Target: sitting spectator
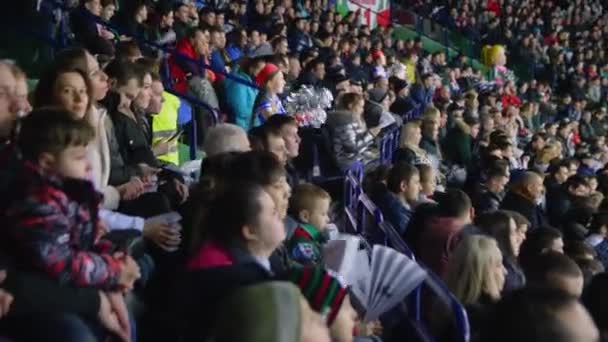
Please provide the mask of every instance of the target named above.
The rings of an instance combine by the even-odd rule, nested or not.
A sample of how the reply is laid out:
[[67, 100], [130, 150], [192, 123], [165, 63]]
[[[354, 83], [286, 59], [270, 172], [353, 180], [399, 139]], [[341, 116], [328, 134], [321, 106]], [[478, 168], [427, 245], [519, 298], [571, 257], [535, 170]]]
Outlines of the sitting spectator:
[[256, 83], [261, 89], [256, 98], [253, 108], [253, 114], [251, 118], [250, 127], [256, 127], [263, 123], [271, 116], [275, 114], [287, 114], [278, 95], [283, 93], [285, 82], [283, 74], [277, 66], [268, 62], [257, 74], [255, 78]]
[[192, 28], [196, 27], [198, 22], [198, 14], [194, 5], [190, 5], [186, 2], [178, 1], [174, 5], [174, 11], [175, 21], [173, 26], [176, 36], [177, 41], [179, 41], [186, 37]]
[[286, 159], [287, 157], [286, 168], [289, 184], [293, 189], [299, 184], [299, 176], [294, 164], [294, 159], [298, 157], [300, 148], [301, 139], [298, 133], [299, 128], [296, 120], [293, 116], [287, 115], [272, 115], [265, 124], [265, 128], [272, 131], [279, 132], [282, 137], [283, 138], [286, 150]]
[[485, 181], [476, 192], [474, 199], [474, 205], [476, 213], [480, 214], [491, 211], [498, 210], [503, 199], [505, 187], [509, 180], [507, 172], [504, 168], [497, 165], [492, 165], [489, 169], [484, 172], [485, 177]]
[[427, 155], [426, 151], [419, 147], [422, 136], [420, 122], [418, 121], [407, 122], [402, 128], [400, 140], [400, 148], [396, 150], [393, 159], [395, 163], [400, 162], [406, 162], [413, 165], [426, 164], [430, 165], [431, 163]]
[[574, 261], [564, 254], [552, 251], [536, 256], [525, 268], [526, 278], [530, 286], [556, 288], [576, 298], [580, 297], [583, 291], [583, 275], [580, 269]]
[[204, 101], [208, 99], [204, 96], [199, 96], [205, 91], [194, 91], [196, 87], [204, 90], [205, 85], [201, 84], [205, 81], [213, 83], [216, 77], [214, 73], [210, 70], [201, 68], [197, 61], [202, 60], [207, 64], [209, 52], [209, 45], [207, 33], [201, 29], [194, 29], [189, 32], [187, 36], [179, 41], [176, 47], [176, 51], [181, 53], [180, 57], [174, 54], [169, 59], [170, 76], [175, 81], [174, 89], [182, 94], [186, 94], [193, 90], [193, 95]]
[[[86, 157], [86, 146], [94, 136], [94, 131], [85, 121], [74, 119], [70, 112], [54, 110], [41, 110], [31, 114], [23, 120], [16, 149], [5, 151], [13, 155], [12, 178], [10, 188], [6, 188], [7, 193], [11, 193], [11, 200], [3, 203], [3, 221], [7, 223], [7, 235], [3, 238], [5, 250], [14, 257], [19, 269], [45, 275], [64, 285], [92, 288], [100, 288], [107, 291], [115, 291], [132, 289], [135, 281], [140, 277], [139, 268], [132, 258], [122, 252], [111, 254], [113, 246], [106, 240], [101, 239], [104, 232], [103, 226], [97, 216], [97, 208], [101, 199], [87, 179], [88, 163]], [[127, 316], [121, 294], [112, 296], [112, 309]], [[123, 319], [123, 329], [117, 329], [123, 337], [130, 335], [128, 323]], [[77, 209], [70, 212], [67, 207]], [[47, 227], [53, 227], [51, 232]]]
[[592, 317], [600, 332], [600, 341], [604, 341], [606, 339], [608, 332], [608, 303], [606, 300], [608, 299], [605, 295], [605, 290], [608, 285], [608, 274], [602, 273], [594, 277], [586, 288], [582, 297], [582, 301]]
[[260, 185], [248, 183], [234, 184], [219, 194], [211, 202], [202, 223], [205, 228], [202, 241], [198, 245], [193, 255], [187, 263], [188, 274], [180, 284], [177, 302], [183, 306], [180, 310], [180, 318], [183, 313], [184, 327], [181, 333], [190, 340], [198, 339], [208, 336], [217, 319], [216, 315], [222, 299], [232, 291], [241, 286], [261, 282], [272, 278], [274, 273], [269, 260], [271, 255], [284, 239], [285, 231], [277, 208], [271, 196]]
[[208, 130], [203, 146], [203, 150], [205, 153], [206, 158], [209, 158], [226, 153], [235, 152], [246, 152], [251, 149], [249, 140], [247, 134], [241, 127], [231, 124], [225, 123], [214, 126]]
[[550, 289], [526, 288], [509, 294], [499, 302], [494, 312], [488, 317], [487, 324], [482, 327], [481, 341], [508, 342], [516, 341], [527, 342], [574, 341], [587, 342], [599, 341], [598, 331], [589, 314], [581, 304], [575, 298], [560, 290]]
[[446, 277], [446, 283], [448, 287], [460, 302], [466, 308], [473, 339], [476, 340], [487, 316], [494, 304], [500, 300], [507, 272], [503, 264], [503, 257], [494, 239], [479, 235], [469, 235], [462, 240], [451, 256]]
[[422, 136], [419, 145], [426, 153], [435, 170], [439, 170], [439, 166], [442, 161], [442, 157], [441, 148], [439, 142], [439, 133], [441, 125], [441, 113], [436, 107], [430, 107], [425, 110], [422, 120], [421, 129]]
[[608, 267], [608, 242], [606, 238], [608, 234], [608, 213], [604, 212], [601, 212], [594, 214], [589, 230], [590, 234], [584, 241], [597, 252], [597, 256], [599, 261], [603, 264], [605, 268]]
[[378, 157], [378, 153], [372, 146], [374, 139], [380, 132], [381, 128], [377, 127], [367, 130], [363, 118], [363, 114], [365, 101], [362, 95], [354, 93], [347, 93], [342, 96], [337, 111], [329, 114], [326, 124], [330, 129], [333, 140], [333, 147], [336, 158], [341, 169], [347, 169], [355, 161], [361, 159], [366, 165]]
[[252, 150], [270, 152], [276, 156], [283, 166], [285, 166], [287, 162], [287, 150], [285, 145], [285, 141], [282, 137], [280, 131], [266, 126], [258, 126], [249, 131], [249, 137], [251, 144]]
[[248, 286], [236, 291], [228, 297], [221, 307], [217, 317], [217, 324], [214, 328], [213, 340], [219, 342], [247, 341], [256, 342], [330, 342], [329, 332], [318, 313], [312, 310], [310, 305], [303, 298], [298, 288], [291, 284], [280, 282], [269, 282], [263, 284]]
[[[230, 77], [224, 79], [224, 93], [227, 100], [225, 101], [229, 116], [235, 124], [247, 131], [251, 128], [250, 124], [255, 102], [258, 94], [258, 90], [250, 86], [237, 81]], [[243, 80], [253, 83], [253, 81], [264, 66], [263, 60], [259, 59], [244, 59], [230, 74]]]
[[401, 235], [405, 234], [407, 228], [414, 211], [414, 206], [416, 205], [420, 195], [420, 175], [416, 167], [410, 165], [404, 162], [401, 162], [394, 165], [391, 169], [387, 178], [386, 185], [381, 183], [378, 186], [373, 192], [372, 197], [373, 201], [377, 204], [383, 215]]
[[100, 0], [89, 0], [82, 2], [81, 6], [75, 11], [71, 15], [72, 32], [74, 32], [75, 38], [78, 42], [93, 54], [102, 54], [110, 56], [114, 55], [114, 48], [110, 41], [103, 37], [101, 35], [97, 25], [94, 21], [90, 20], [90, 16], [100, 16], [101, 14], [102, 8]]
[[431, 166], [426, 164], [422, 164], [417, 166], [419, 172], [420, 178], [420, 192], [419, 199], [418, 203], [434, 202], [432, 198], [435, 193], [437, 189], [437, 180], [438, 176]]
[[522, 175], [520, 180], [514, 184], [506, 195], [501, 204], [500, 209], [510, 210], [515, 211], [523, 215], [530, 223], [530, 229], [533, 230], [545, 225], [546, 220], [545, 216], [538, 204], [542, 197], [544, 189], [542, 176], [535, 172], [527, 171]]
[[455, 119], [455, 126], [449, 131], [442, 144], [444, 151], [444, 157], [447, 162], [453, 165], [457, 165], [464, 168], [469, 168], [471, 165], [473, 154], [473, 143], [477, 137], [479, 130], [479, 120], [474, 117], [466, 117], [463, 119]]
[[318, 186], [311, 184], [301, 184], [295, 188], [290, 200], [289, 213], [300, 223], [293, 232], [288, 232], [287, 235], [291, 236], [287, 244], [288, 251], [292, 260], [301, 265], [307, 266], [316, 265], [323, 266], [323, 245], [327, 241], [327, 237], [325, 233], [329, 222], [329, 210], [331, 202], [331, 198], [327, 192]]
[[503, 257], [503, 263], [507, 272], [503, 291], [509, 292], [522, 287], [525, 285], [525, 278], [517, 260], [520, 252], [520, 248], [525, 238], [525, 233], [521, 233], [515, 221], [507, 212], [501, 211], [493, 211], [478, 216], [475, 220], [475, 225], [483, 232], [496, 239]]
[[289, 275], [289, 279], [298, 285], [314, 310], [324, 314], [324, 320], [329, 328], [332, 341], [341, 342], [352, 342], [357, 314], [351, 304], [350, 297], [345, 287], [340, 284], [340, 282], [326, 271], [320, 268], [295, 268]]
[[547, 211], [549, 219], [549, 223], [552, 225], [557, 226], [564, 220], [565, 216], [577, 200], [589, 194], [589, 188], [587, 182], [583, 177], [575, 175], [570, 177], [562, 186], [547, 194]]
[[434, 82], [434, 75], [430, 74], [424, 74], [421, 76], [420, 83], [415, 84], [412, 88], [410, 93], [411, 98], [415, 105], [415, 109], [418, 113], [422, 113], [428, 105], [432, 103], [433, 94], [434, 90], [433, 90], [432, 86]]
[[464, 192], [454, 189], [450, 189], [445, 193], [441, 194], [437, 199], [438, 205], [437, 209], [425, 223], [414, 245], [414, 249], [420, 260], [439, 276], [444, 278], [447, 273], [447, 265], [451, 255], [461, 238], [461, 233], [464, 227], [471, 223], [472, 207], [470, 199]]
[[550, 169], [549, 176], [545, 180], [545, 186], [548, 194], [550, 193], [554, 193], [554, 191], [560, 191], [561, 186], [568, 180], [569, 176], [569, 161], [563, 161]]

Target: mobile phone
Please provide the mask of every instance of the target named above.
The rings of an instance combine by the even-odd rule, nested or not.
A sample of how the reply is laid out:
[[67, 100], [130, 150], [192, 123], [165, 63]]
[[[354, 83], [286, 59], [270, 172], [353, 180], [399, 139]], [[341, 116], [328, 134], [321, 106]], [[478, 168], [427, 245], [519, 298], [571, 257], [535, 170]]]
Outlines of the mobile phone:
[[178, 139], [184, 132], [184, 130], [183, 129], [179, 129], [166, 141], [172, 141]]

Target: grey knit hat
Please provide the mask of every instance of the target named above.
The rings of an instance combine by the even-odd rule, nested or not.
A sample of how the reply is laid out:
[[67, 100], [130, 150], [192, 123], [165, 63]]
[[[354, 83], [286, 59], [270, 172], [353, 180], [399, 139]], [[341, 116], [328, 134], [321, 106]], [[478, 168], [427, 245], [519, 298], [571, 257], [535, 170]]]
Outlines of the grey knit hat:
[[301, 294], [299, 289], [294, 285], [288, 282], [267, 282], [239, 289], [225, 300], [219, 313], [213, 340], [215, 342], [299, 342], [301, 334]]

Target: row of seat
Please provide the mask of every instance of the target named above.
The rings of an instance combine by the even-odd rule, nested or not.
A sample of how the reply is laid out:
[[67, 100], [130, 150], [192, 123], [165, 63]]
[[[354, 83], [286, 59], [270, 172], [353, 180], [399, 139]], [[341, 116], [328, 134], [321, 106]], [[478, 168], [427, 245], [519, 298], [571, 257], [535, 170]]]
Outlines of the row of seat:
[[[415, 260], [416, 256], [394, 227], [385, 220], [381, 211], [363, 190], [362, 185], [364, 170], [362, 162], [355, 162], [346, 172], [344, 180], [344, 194], [346, 230], [362, 237], [370, 244], [382, 244], [398, 251]], [[430, 333], [424, 318], [430, 316], [424, 312], [429, 308], [422, 305], [422, 292], [437, 299], [450, 309], [452, 317], [456, 325], [456, 331], [459, 342], [468, 342], [470, 338], [470, 329], [466, 310], [449, 290], [444, 282], [435, 274], [419, 261], [417, 262], [427, 271], [428, 277], [423, 283], [406, 298], [406, 306], [404, 310], [412, 334], [421, 341], [434, 341]]]

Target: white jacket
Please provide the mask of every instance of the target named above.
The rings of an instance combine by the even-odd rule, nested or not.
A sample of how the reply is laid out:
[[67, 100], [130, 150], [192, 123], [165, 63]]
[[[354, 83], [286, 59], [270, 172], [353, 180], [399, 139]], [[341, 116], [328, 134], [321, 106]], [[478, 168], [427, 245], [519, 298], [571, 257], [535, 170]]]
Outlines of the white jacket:
[[109, 185], [110, 169], [110, 153], [104, 121], [107, 111], [102, 108], [97, 108], [93, 107], [89, 114], [89, 120], [96, 133], [94, 139], [89, 146], [88, 151], [88, 155], [92, 168], [92, 175], [91, 180], [98, 191], [103, 192], [104, 198], [103, 207], [110, 210], [114, 210], [118, 208], [120, 200], [120, 195], [118, 191], [115, 187]]

